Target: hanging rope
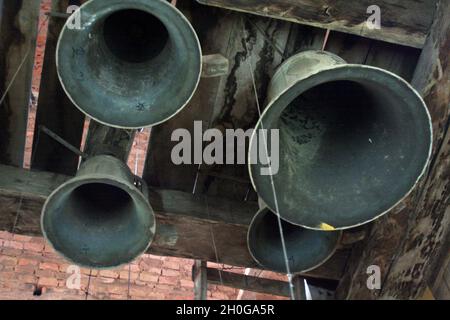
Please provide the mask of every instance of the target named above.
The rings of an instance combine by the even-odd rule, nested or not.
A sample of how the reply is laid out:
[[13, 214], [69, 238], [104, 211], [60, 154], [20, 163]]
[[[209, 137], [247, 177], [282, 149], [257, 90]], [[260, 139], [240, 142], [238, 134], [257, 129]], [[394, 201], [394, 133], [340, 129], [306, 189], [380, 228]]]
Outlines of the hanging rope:
[[[294, 286], [292, 280], [293, 276], [290, 270], [289, 262], [284, 235], [281, 218], [279, 211], [278, 200], [276, 192], [271, 164], [270, 164], [268, 155], [267, 138], [264, 129], [263, 123], [261, 120], [261, 127], [263, 134], [263, 142], [265, 154], [267, 158], [270, 179], [272, 191], [273, 192], [275, 209], [278, 222], [278, 226], [280, 234], [282, 247], [288, 279], [291, 298], [293, 300], [295, 299]], [[258, 96], [257, 88], [253, 72], [252, 59], [250, 53], [247, 61], [252, 81], [255, 98], [259, 116], [260, 120], [262, 115], [262, 114]], [[247, 38], [247, 32], [245, 28], [245, 24], [242, 18], [242, 23], [244, 35], [245, 38]], [[247, 52], [249, 52], [246, 41], [244, 42]]]

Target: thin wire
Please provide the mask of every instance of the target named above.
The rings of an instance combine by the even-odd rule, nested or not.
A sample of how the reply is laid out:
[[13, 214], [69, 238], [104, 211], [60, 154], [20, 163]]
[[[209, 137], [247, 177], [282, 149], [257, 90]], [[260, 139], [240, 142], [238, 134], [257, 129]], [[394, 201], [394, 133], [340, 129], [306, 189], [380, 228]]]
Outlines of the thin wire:
[[19, 203], [18, 208], [16, 212], [15, 220], [13, 225], [11, 233], [14, 234], [15, 232], [15, 231], [19, 217], [21, 208], [22, 206], [23, 197], [23, 193], [21, 193]]
[[[212, 226], [212, 224], [209, 225], [211, 237], [212, 238], [212, 242], [215, 254], [216, 262], [217, 263], [219, 264], [219, 260], [217, 247], [216, 246], [214, 234]], [[208, 197], [206, 194], [205, 197], [206, 207], [209, 219], [211, 220], [210, 214], [209, 211]], [[220, 269], [218, 269], [219, 277], [221, 285], [223, 285], [223, 282], [222, 273]], [[223, 270], [223, 266], [222, 264], [222, 268]]]
[[130, 287], [131, 271], [131, 264], [129, 264], [128, 267], [128, 286], [127, 291], [128, 289], [127, 296], [127, 300], [130, 300], [131, 296], [130, 295]]
[[[30, 45], [27, 50], [21, 62], [13, 76], [4, 93], [0, 99], [0, 106], [1, 106], [6, 98], [7, 95], [22, 68], [31, 52], [31, 50], [35, 48], [37, 46], [34, 46]], [[37, 35], [39, 35], [42, 29], [42, 28], [46, 23], [49, 17], [47, 16], [38, 30]]]
[[89, 295], [90, 284], [91, 280], [92, 270], [90, 270], [88, 277], [88, 282], [85, 294], [85, 300], [87, 300]]
[[[138, 171], [139, 151], [140, 141], [140, 134], [143, 130], [144, 129], [140, 129], [136, 134], [136, 143], [135, 147], [136, 151], [135, 161], [134, 168], [134, 173], [137, 177]], [[128, 266], [128, 276], [127, 295], [127, 300], [130, 300], [131, 296], [130, 297], [131, 279], [131, 262]]]
[[327, 29], [325, 34], [323, 43], [322, 47], [322, 51], [324, 51], [326, 47], [329, 37], [330, 33], [330, 29]]
[[[294, 287], [292, 279], [293, 275], [290, 271], [289, 261], [286, 246], [282, 224], [281, 217], [279, 211], [278, 201], [274, 182], [272, 168], [271, 163], [269, 163], [268, 151], [266, 138], [263, 123], [261, 119], [261, 127], [263, 135], [263, 141], [267, 159], [268, 166], [271, 185], [272, 190], [274, 198], [274, 202], [280, 235], [285, 263], [289, 284], [291, 299], [295, 300]], [[256, 85], [253, 73], [252, 60], [251, 54], [249, 55], [248, 64], [251, 76], [254, 92], [260, 120], [262, 115]], [[243, 22], [242, 26], [243, 26], [244, 35], [246, 36], [245, 24]], [[247, 44], [248, 43], [244, 42], [247, 52], [248, 52]]]

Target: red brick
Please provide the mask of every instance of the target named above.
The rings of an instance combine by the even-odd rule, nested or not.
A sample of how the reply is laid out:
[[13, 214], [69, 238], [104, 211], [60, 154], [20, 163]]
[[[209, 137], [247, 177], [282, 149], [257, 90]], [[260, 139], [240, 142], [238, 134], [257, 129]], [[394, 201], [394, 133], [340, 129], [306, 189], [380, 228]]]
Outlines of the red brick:
[[99, 273], [100, 276], [108, 278], [112, 278], [116, 279], [119, 278], [119, 273], [115, 271], [111, 270], [101, 270]]
[[97, 276], [98, 274], [98, 270], [89, 269], [83, 268], [81, 268], [81, 273], [85, 275]]
[[163, 269], [162, 271], [162, 275], [165, 276], [173, 276], [177, 277], [180, 276], [180, 272], [175, 270], [169, 269]]
[[19, 276], [19, 280], [24, 283], [29, 284], [36, 284], [37, 280], [37, 279], [34, 275], [30, 274], [24, 274]]
[[58, 272], [59, 270], [59, 265], [55, 263], [43, 262], [39, 264], [39, 268], [42, 270], [50, 270]]
[[32, 265], [34, 266], [39, 264], [39, 261], [31, 259], [24, 258], [20, 258], [18, 261], [18, 265], [23, 266], [28, 265]]
[[107, 292], [114, 294], [125, 294], [125, 296], [128, 292], [128, 284], [117, 284], [119, 283], [112, 285], [108, 285], [107, 290]]
[[12, 239], [13, 235], [11, 233], [4, 231], [0, 231], [0, 238], [4, 240], [8, 240]]
[[177, 285], [178, 283], [178, 278], [176, 277], [160, 276], [158, 282], [158, 283], [172, 285]]
[[24, 235], [14, 234], [13, 236], [13, 240], [21, 242], [29, 242], [32, 238], [32, 237]]
[[47, 253], [56, 253], [55, 250], [50, 246], [52, 245], [46, 244], [45, 244], [44, 248], [44, 252]]
[[10, 248], [3, 247], [1, 254], [5, 256], [10, 256], [15, 257], [20, 256], [23, 252], [22, 250]]
[[223, 300], [227, 300], [229, 299], [228, 295], [227, 295], [224, 293], [217, 291], [216, 292], [212, 292], [212, 297], [215, 298]]
[[170, 295], [165, 295], [165, 297], [163, 297], [167, 300], [193, 300], [193, 295], [185, 294], [168, 294]]
[[180, 268], [180, 263], [175, 262], [171, 261], [164, 261], [164, 265], [163, 263], [164, 268], [168, 269], [179, 270]]
[[141, 260], [139, 264], [140, 268], [144, 268], [145, 269], [158, 267], [161, 268], [164, 262], [158, 259], [150, 258], [146, 257]]
[[4, 241], [3, 246], [3, 247], [8, 248], [16, 249], [18, 250], [22, 250], [23, 248], [23, 243], [16, 241], [12, 240], [11, 240]]
[[159, 276], [149, 273], [145, 272], [142, 272], [139, 277], [140, 280], [143, 281], [153, 283], [157, 283], [158, 281]]
[[14, 269], [17, 273], [27, 274], [31, 274], [35, 272], [36, 268], [36, 266], [32, 265], [16, 265]]
[[111, 284], [115, 282], [116, 279], [114, 278], [100, 277], [97, 279], [103, 283], [107, 284]]
[[40, 286], [57, 287], [58, 285], [58, 280], [54, 278], [40, 277], [38, 281], [38, 285]]
[[36, 270], [36, 272], [35, 274], [39, 277], [51, 278], [55, 278], [56, 280], [56, 273], [54, 271], [50, 270], [46, 269], [48, 270], [39, 269], [41, 270]]
[[145, 299], [150, 300], [162, 300], [166, 299], [166, 295], [162, 293], [156, 292], [148, 292], [146, 296], [145, 295]]
[[17, 258], [6, 256], [0, 256], [0, 264], [4, 266], [15, 266], [17, 263]]
[[153, 291], [152, 289], [146, 286], [133, 286], [131, 287], [130, 288], [130, 296], [135, 297], [147, 297], [151, 295]]
[[44, 249], [44, 245], [42, 244], [30, 242], [26, 243], [24, 243], [24, 249], [27, 250], [35, 252], [42, 252]]
[[112, 293], [110, 294], [109, 295], [110, 299], [115, 300], [127, 300], [127, 298], [128, 298], [126, 294], [116, 294]]
[[133, 272], [124, 271], [120, 271], [119, 278], [122, 279], [128, 280], [129, 276], [132, 281], [138, 279], [139, 275], [139, 273]]
[[194, 286], [194, 282], [189, 280], [185, 280], [184, 279], [180, 280], [180, 286], [182, 287], [189, 288], [193, 288]]

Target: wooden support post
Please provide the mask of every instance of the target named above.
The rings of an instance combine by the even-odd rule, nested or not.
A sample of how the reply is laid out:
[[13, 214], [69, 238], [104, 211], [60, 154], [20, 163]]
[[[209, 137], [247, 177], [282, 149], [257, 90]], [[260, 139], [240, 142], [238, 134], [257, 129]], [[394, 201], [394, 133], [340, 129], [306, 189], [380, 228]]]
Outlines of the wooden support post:
[[[443, 0], [439, 2], [434, 21], [418, 63], [412, 83], [423, 96], [432, 117], [434, 133], [434, 145], [432, 159], [426, 175], [411, 195], [397, 212], [393, 212], [374, 222], [366, 241], [355, 248], [349, 261], [347, 271], [338, 288], [337, 297], [341, 299], [375, 299], [379, 298], [414, 299], [421, 297], [429, 281], [433, 281], [434, 276], [439, 273], [438, 261], [442, 261], [443, 256], [448, 255], [450, 220], [450, 130], [449, 126], [450, 118], [450, 1]], [[381, 289], [368, 289], [367, 284], [367, 268], [373, 264], [380, 268]]]
[[[419, 48], [423, 47], [426, 36], [432, 21], [436, 0], [398, 0], [394, 2], [387, 0], [378, 0], [373, 3], [356, 0], [263, 0], [196, 0], [200, 3], [213, 6], [270, 17], [337, 31], [354, 34], [370, 38]], [[380, 11], [381, 23], [381, 29], [367, 27], [367, 22], [374, 11], [368, 9], [371, 4], [377, 5]]]
[[126, 163], [134, 140], [136, 130], [128, 130], [109, 127], [99, 123], [92, 119], [91, 118], [85, 145], [84, 152], [90, 156], [102, 154], [106, 154], [113, 155], [119, 159]]
[[295, 275], [293, 278], [292, 282], [294, 287], [294, 296], [295, 300], [307, 300], [306, 295], [306, 290], [304, 280], [304, 278], [298, 275]]
[[194, 299], [197, 300], [207, 300], [207, 290], [208, 286], [207, 273], [207, 264], [205, 261], [199, 260], [195, 260], [193, 268], [194, 293]]
[[[59, 17], [50, 17], [42, 75], [42, 84], [39, 96], [33, 147], [33, 157], [31, 165], [32, 169], [55, 172], [68, 175], [74, 174], [78, 167], [79, 157], [50, 137], [38, 133], [39, 126], [43, 125], [74, 146], [79, 148], [81, 143], [82, 133], [85, 117], [72, 103], [64, 91], [57, 76], [55, 56], [58, 38], [61, 30], [66, 20]], [[52, 7], [53, 12], [65, 13], [70, 2], [69, 0], [53, 0]]]
[[28, 110], [31, 100], [31, 88], [39, 15], [39, 1], [21, 0], [9, 1], [0, 1], [0, 119], [0, 163], [22, 167], [24, 160], [25, 145], [28, 116]]

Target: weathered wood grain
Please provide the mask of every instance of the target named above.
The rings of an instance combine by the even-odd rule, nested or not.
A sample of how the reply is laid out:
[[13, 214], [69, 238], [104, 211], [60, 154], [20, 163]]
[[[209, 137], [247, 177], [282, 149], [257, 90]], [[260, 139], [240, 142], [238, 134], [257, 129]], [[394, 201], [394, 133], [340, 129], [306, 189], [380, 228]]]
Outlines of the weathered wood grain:
[[[32, 169], [50, 171], [70, 175], [75, 173], [77, 169], [79, 161], [79, 157], [64, 147], [47, 135], [37, 132], [42, 124], [74, 146], [79, 147], [81, 143], [83, 125], [85, 117], [72, 103], [64, 91], [57, 76], [55, 57], [58, 38], [61, 30], [65, 22], [65, 18], [55, 17], [50, 17], [42, 74], [42, 84], [39, 95], [36, 119], [36, 126], [33, 145], [33, 154], [31, 166]], [[52, 5], [52, 11], [66, 13], [70, 0], [53, 0]]]
[[[365, 243], [359, 244], [349, 261], [349, 267], [338, 291], [339, 298], [364, 299], [388, 298], [405, 299], [415, 299], [421, 296], [429, 281], [433, 281], [438, 269], [437, 263], [443, 255], [448, 255], [448, 249], [450, 218], [450, 140], [449, 124], [450, 114], [450, 71], [449, 62], [450, 42], [450, 2], [441, 0], [431, 31], [419, 60], [412, 82], [423, 96], [432, 117], [434, 132], [434, 145], [432, 159], [425, 177], [397, 212], [389, 214], [374, 223]], [[368, 266], [374, 264], [380, 267], [382, 275], [381, 290], [369, 290], [366, 285], [367, 277], [366, 270]]]
[[25, 145], [29, 105], [31, 100], [31, 88], [39, 15], [39, 0], [18, 0], [14, 1], [0, 1], [0, 99], [8, 92], [0, 106], [0, 163], [22, 167], [24, 160]]
[[[374, 1], [358, 0], [238, 0], [197, 0], [199, 3], [281, 19], [322, 28], [354, 34], [370, 38], [419, 48], [423, 47], [425, 39], [432, 22], [436, 0], [400, 0], [396, 1], [382, 0]], [[367, 27], [366, 22], [371, 14], [367, 13], [368, 7], [375, 4], [379, 6], [381, 13], [381, 29], [371, 29]]]
[[[166, 123], [153, 129], [144, 177], [151, 185], [190, 192], [193, 191], [199, 164], [190, 164], [177, 166], [173, 164], [170, 157], [172, 148], [177, 142], [169, 142], [173, 129], [184, 128], [192, 133], [194, 121], [203, 121], [203, 129], [216, 128], [220, 130], [242, 128], [251, 128], [257, 120], [258, 114], [252, 80], [252, 73], [256, 81], [259, 101], [263, 104], [267, 85], [276, 66], [283, 60], [274, 45], [284, 50], [290, 27], [289, 23], [217, 10], [195, 4], [189, 14], [203, 46], [204, 54], [220, 53], [229, 60], [230, 70], [228, 74], [220, 78], [202, 79], [198, 89], [189, 105], [178, 115]], [[203, 164], [198, 178], [196, 192], [214, 195], [223, 195], [232, 199], [243, 200], [251, 185], [242, 184], [238, 185], [225, 179], [219, 178], [214, 174], [242, 178], [249, 181], [246, 165], [207, 165]], [[213, 171], [213, 176], [208, 175]]]

